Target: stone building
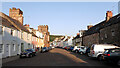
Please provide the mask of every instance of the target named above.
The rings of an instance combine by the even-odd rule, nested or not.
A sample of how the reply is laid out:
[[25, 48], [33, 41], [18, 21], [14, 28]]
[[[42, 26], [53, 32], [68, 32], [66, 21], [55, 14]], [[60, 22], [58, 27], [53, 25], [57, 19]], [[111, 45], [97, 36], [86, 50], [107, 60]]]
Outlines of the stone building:
[[120, 19], [119, 21], [120, 17], [119, 19], [120, 15], [119, 17], [120, 14], [117, 15], [113, 17], [113, 15], [112, 11], [107, 11], [106, 15], [106, 19], [103, 21], [97, 24], [96, 25], [89, 28], [88, 29], [84, 34], [83, 39], [83, 45], [87, 46], [91, 46], [93, 44], [113, 44], [120, 45], [119, 40], [120, 42], [119, 37], [120, 32], [119, 27], [119, 23]]
[[119, 14], [115, 16], [110, 18], [109, 21], [108, 20], [105, 24], [104, 22], [104, 28], [100, 29], [100, 43], [105, 44], [114, 44], [120, 46], [120, 14]]
[[49, 41], [50, 37], [48, 36], [50, 35], [48, 31], [48, 25], [39, 25], [38, 27], [38, 31], [39, 31], [43, 34], [44, 40], [44, 45], [45, 47], [49, 47], [50, 44], [49, 43], [50, 39]]

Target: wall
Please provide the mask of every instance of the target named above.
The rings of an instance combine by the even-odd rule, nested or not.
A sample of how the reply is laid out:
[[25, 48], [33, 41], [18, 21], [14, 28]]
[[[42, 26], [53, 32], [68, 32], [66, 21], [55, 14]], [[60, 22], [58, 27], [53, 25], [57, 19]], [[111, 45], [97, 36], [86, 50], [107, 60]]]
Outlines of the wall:
[[111, 44], [116, 44], [120, 46], [120, 23], [116, 24], [115, 24], [104, 28], [100, 30], [100, 43], [102, 44], [106, 43]]
[[[18, 50], [19, 50], [19, 45], [18, 45], [19, 43], [18, 42], [20, 42], [20, 41], [18, 41], [19, 38], [15, 34], [17, 34], [17, 30], [15, 30], [13, 31], [13, 35], [11, 35], [11, 29], [6, 27], [3, 27], [3, 36], [2, 36], [2, 43], [3, 43], [3, 55], [2, 55], [3, 58], [7, 57], [7, 56], [13, 56], [18, 54]], [[9, 55], [8, 55], [8, 52], [9, 52]], [[14, 49], [14, 48], [16, 48]], [[13, 44], [14, 44], [14, 45]], [[15, 47], [14, 47], [15, 46]]]
[[92, 45], [93, 44], [99, 44], [99, 33], [95, 33], [95, 34], [88, 35], [83, 37], [83, 45], [88, 46], [88, 47]]

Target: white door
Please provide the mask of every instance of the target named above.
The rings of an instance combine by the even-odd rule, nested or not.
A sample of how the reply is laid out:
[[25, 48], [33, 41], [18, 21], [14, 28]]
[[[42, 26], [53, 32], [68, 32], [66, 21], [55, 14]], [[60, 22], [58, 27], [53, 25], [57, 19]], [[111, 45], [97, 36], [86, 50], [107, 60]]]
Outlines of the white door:
[[10, 45], [8, 43], [6, 46], [6, 57], [10, 56]]
[[17, 50], [17, 54], [20, 54], [20, 45], [18, 43]]

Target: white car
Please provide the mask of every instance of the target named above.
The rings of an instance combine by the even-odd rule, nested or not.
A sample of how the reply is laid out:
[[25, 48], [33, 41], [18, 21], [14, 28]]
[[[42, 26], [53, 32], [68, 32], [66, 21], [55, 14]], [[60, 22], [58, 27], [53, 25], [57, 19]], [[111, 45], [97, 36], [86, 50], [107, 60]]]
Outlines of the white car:
[[103, 54], [105, 49], [114, 48], [120, 48], [117, 46], [115, 46], [111, 44], [93, 44], [90, 48], [90, 57], [94, 57], [100, 59], [102, 55]]
[[52, 50], [53, 49], [56, 47], [52, 46]]
[[86, 53], [86, 49], [88, 49], [84, 46], [80, 46], [79, 53], [81, 54], [85, 54]]
[[74, 47], [72, 51], [77, 53], [78, 51], [79, 53], [80, 46], [74, 46]]

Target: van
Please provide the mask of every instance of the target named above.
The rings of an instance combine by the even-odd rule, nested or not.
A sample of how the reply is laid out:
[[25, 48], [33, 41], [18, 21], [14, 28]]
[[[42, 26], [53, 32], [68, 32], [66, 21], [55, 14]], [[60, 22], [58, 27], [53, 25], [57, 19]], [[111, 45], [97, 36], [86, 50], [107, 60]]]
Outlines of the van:
[[93, 44], [90, 48], [90, 57], [94, 57], [99, 59], [99, 61], [101, 57], [104, 52], [105, 49], [113, 48], [117, 48], [119, 47], [111, 44]]

